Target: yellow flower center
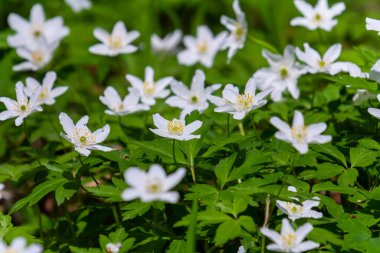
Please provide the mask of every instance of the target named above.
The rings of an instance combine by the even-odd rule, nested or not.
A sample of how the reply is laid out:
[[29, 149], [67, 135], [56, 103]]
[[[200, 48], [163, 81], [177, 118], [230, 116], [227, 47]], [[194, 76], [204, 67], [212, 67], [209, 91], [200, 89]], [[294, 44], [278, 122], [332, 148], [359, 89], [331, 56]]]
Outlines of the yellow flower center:
[[303, 207], [302, 205], [298, 205], [294, 203], [288, 202], [287, 201], [285, 207], [289, 214], [299, 214], [303, 213], [304, 208]]
[[185, 127], [183, 123], [180, 120], [174, 119], [173, 120], [168, 122], [167, 127], [169, 133], [175, 135], [182, 135]]
[[314, 18], [316, 21], [320, 21], [322, 18], [322, 17], [318, 12], [314, 17]]
[[41, 51], [37, 50], [31, 53], [31, 57], [34, 62], [40, 63], [44, 60], [43, 53]]
[[323, 68], [326, 64], [326, 62], [322, 60], [318, 62], [320, 68]]
[[293, 248], [296, 244], [296, 239], [297, 239], [295, 234], [291, 233], [286, 234], [282, 235], [281, 234], [281, 238], [283, 245], [284, 248], [289, 249]]
[[198, 98], [196, 96], [192, 96], [190, 100], [192, 102], [190, 103], [196, 104], [198, 102]]
[[208, 49], [208, 45], [207, 41], [198, 41], [196, 45], [199, 53], [202, 54], [206, 53]]
[[109, 47], [113, 49], [117, 49], [121, 48], [122, 44], [123, 41], [121, 37], [116, 35], [110, 35], [108, 39]]
[[281, 78], [284, 79], [288, 76], [288, 72], [286, 68], [282, 68], [280, 71]]
[[46, 88], [42, 90], [39, 96], [39, 99], [42, 100], [46, 98], [48, 94], [48, 92]]
[[240, 23], [237, 23], [236, 25], [236, 29], [234, 31], [234, 33], [233, 33], [236, 40], [240, 40], [244, 35], [244, 30]]
[[26, 105], [21, 105], [20, 108], [21, 111], [24, 112], [25, 112], [27, 108]]
[[73, 138], [76, 144], [77, 142], [81, 147], [86, 146], [94, 144], [96, 139], [95, 138], [95, 137], [88, 129], [84, 128], [75, 128], [73, 135]]
[[249, 93], [245, 93], [247, 94], [239, 94], [236, 98], [235, 104], [236, 103], [239, 110], [248, 109], [253, 105], [254, 100], [254, 96], [253, 96]]
[[305, 143], [308, 132], [307, 128], [304, 126], [293, 126], [291, 131], [292, 137], [292, 138], [297, 140], [297, 142], [301, 143]]
[[154, 94], [155, 92], [155, 86], [153, 82], [151, 82], [145, 81], [143, 84], [143, 92], [144, 94], [149, 96], [150, 95]]
[[162, 187], [162, 182], [158, 179], [154, 178], [153, 180], [148, 180], [147, 185], [146, 183], [145, 190], [149, 193], [153, 193], [151, 194], [162, 192], [163, 186]]

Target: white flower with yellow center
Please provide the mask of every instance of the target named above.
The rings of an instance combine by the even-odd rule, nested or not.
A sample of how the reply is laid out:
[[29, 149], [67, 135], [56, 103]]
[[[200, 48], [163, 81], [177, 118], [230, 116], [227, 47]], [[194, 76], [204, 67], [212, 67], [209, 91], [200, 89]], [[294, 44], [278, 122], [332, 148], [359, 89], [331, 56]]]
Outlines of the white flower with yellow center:
[[129, 94], [122, 100], [116, 89], [109, 85], [104, 92], [104, 96], [100, 96], [100, 101], [109, 108], [104, 112], [109, 115], [122, 116], [129, 114], [136, 113], [134, 112], [149, 110], [149, 106], [139, 103], [139, 93], [135, 90], [131, 90]]
[[139, 37], [140, 33], [137, 31], [132, 31], [128, 32], [123, 22], [119, 20], [114, 26], [111, 34], [104, 30], [100, 28], [96, 28], [93, 33], [96, 38], [103, 43], [94, 45], [89, 48], [89, 51], [94, 54], [110, 56], [115, 56], [121, 54], [125, 54], [132, 53], [138, 50], [136, 46], [129, 44], [134, 40]]
[[340, 15], [346, 8], [344, 3], [340, 2], [335, 4], [329, 8], [327, 0], [319, 0], [315, 7], [311, 6], [310, 4], [303, 0], [294, 0], [294, 3], [299, 11], [305, 16], [303, 17], [297, 17], [291, 20], [291, 26], [303, 26], [310, 30], [314, 30], [319, 28], [327, 31], [331, 31], [334, 26], [338, 23], [334, 16]]
[[182, 119], [184, 119], [186, 115], [191, 113], [193, 111], [197, 110], [201, 113], [206, 110], [209, 106], [208, 100], [209, 101], [216, 97], [211, 94], [222, 86], [219, 84], [214, 84], [208, 87], [205, 87], [205, 73], [201, 70], [196, 70], [195, 74], [192, 80], [191, 88], [190, 89], [181, 82], [172, 82], [171, 88], [175, 95], [170, 97], [165, 101], [169, 106], [181, 108], [182, 110], [180, 117]]
[[305, 43], [304, 46], [305, 51], [304, 52], [297, 48], [296, 49], [296, 54], [298, 59], [304, 62], [308, 65], [306, 71], [313, 74], [316, 73], [327, 73], [331, 75], [335, 75], [341, 72], [348, 72], [352, 76], [361, 77], [365, 77], [358, 66], [350, 62], [336, 62], [341, 53], [342, 48], [341, 44], [335, 44], [330, 47], [325, 53], [322, 58], [317, 51], [310, 47], [308, 43]]
[[291, 128], [288, 124], [277, 117], [272, 117], [270, 120], [271, 124], [276, 127], [279, 131], [274, 134], [276, 138], [292, 144], [294, 148], [298, 150], [302, 154], [308, 153], [308, 144], [314, 144], [312, 143], [321, 144], [326, 143], [331, 141], [332, 137], [328, 135], [321, 135], [321, 133], [325, 131], [327, 127], [326, 123], [318, 123], [307, 126], [304, 125], [304, 118], [301, 112], [296, 110], [294, 114], [293, 123]]
[[45, 14], [43, 8], [41, 4], [35, 4], [32, 8], [30, 14], [30, 21], [28, 21], [16, 14], [12, 13], [8, 16], [8, 23], [11, 28], [16, 31], [16, 34], [8, 36], [7, 40], [9, 45], [12, 47], [22, 47], [32, 49], [30, 48], [35, 48], [41, 39], [45, 40], [49, 46], [60, 42], [61, 39], [69, 34], [69, 29], [63, 25], [63, 21], [62, 17], [56, 17], [45, 21]]
[[186, 49], [182, 51], [177, 54], [177, 58], [180, 64], [191, 66], [199, 62], [203, 65], [209, 68], [212, 67], [214, 61], [214, 57], [221, 48], [222, 44], [227, 36], [227, 32], [222, 32], [214, 37], [213, 33], [211, 31], [208, 27], [203, 25], [198, 27], [196, 37], [189, 36], [185, 36], [183, 40]]
[[83, 117], [74, 125], [73, 121], [67, 114], [62, 112], [59, 116], [60, 122], [66, 134], [61, 133], [61, 136], [74, 145], [76, 151], [82, 155], [86, 156], [90, 155], [91, 151], [89, 150], [99, 150], [107, 152], [113, 150], [112, 148], [106, 147], [98, 144], [106, 139], [110, 132], [110, 128], [108, 124], [92, 133], [88, 128], [87, 125], [89, 119], [88, 115]]
[[154, 79], [154, 71], [152, 67], [148, 66], [145, 69], [145, 76], [144, 80], [132, 75], [128, 74], [126, 75], [126, 79], [131, 83], [132, 87], [129, 88], [130, 93], [133, 90], [137, 90], [141, 99], [142, 103], [150, 106], [156, 104], [156, 98], [165, 98], [171, 93], [166, 87], [173, 81], [173, 77], [165, 77], [160, 79], [156, 81]]
[[158, 35], [154, 34], [151, 37], [151, 45], [154, 52], [159, 52], [172, 53], [176, 51], [178, 46], [181, 41], [182, 36], [182, 32], [179, 30], [175, 30], [174, 32], [167, 34], [162, 40]]
[[[312, 210], [313, 207], [317, 207], [318, 206], [320, 202], [318, 197], [313, 197], [313, 200], [309, 200], [303, 201], [301, 205], [292, 202], [284, 201], [277, 200], [276, 203], [277, 207], [284, 213], [289, 216], [287, 217], [294, 222], [296, 219], [303, 218], [310, 218], [319, 219], [323, 217], [323, 213]], [[289, 185], [288, 190], [293, 192], [297, 192], [297, 191], [294, 186], [290, 186]], [[297, 201], [300, 199], [292, 197], [291, 199], [293, 199]]]
[[292, 46], [287, 46], [284, 51], [284, 55], [273, 54], [265, 50], [262, 51], [262, 55], [268, 62], [270, 66], [266, 68], [262, 68], [258, 70], [253, 76], [260, 90], [265, 90], [269, 88], [273, 88], [273, 92], [271, 93], [271, 97], [273, 101], [280, 101], [282, 98], [282, 93], [288, 90], [290, 94], [294, 99], [298, 99], [300, 94], [297, 84], [298, 78], [302, 75], [306, 73], [305, 66], [300, 64], [296, 62], [295, 55], [295, 48]]
[[81, 12], [83, 10], [88, 9], [92, 7], [92, 2], [89, 0], [65, 0], [65, 3], [70, 6], [73, 11], [77, 13]]
[[166, 173], [160, 165], [155, 164], [151, 165], [148, 172], [146, 172], [137, 167], [132, 167], [125, 171], [124, 176], [126, 181], [131, 188], [125, 189], [122, 194], [122, 199], [127, 201], [132, 200], [138, 198], [143, 202], [149, 202], [157, 200], [172, 203], [177, 203], [179, 198], [179, 192], [169, 191], [174, 187], [182, 180], [186, 173], [186, 168], [180, 168], [175, 172], [167, 176]]
[[26, 95], [30, 97], [34, 95], [37, 91], [38, 100], [37, 103], [42, 105], [43, 104], [51, 105], [55, 103], [55, 98], [63, 94], [68, 88], [67, 86], [63, 86], [59, 87], [53, 89], [53, 86], [56, 80], [56, 73], [52, 71], [51, 71], [47, 73], [46, 74], [41, 85], [36, 79], [29, 77], [26, 80], [26, 84], [25, 91]]
[[267, 103], [266, 97], [272, 92], [272, 89], [268, 89], [261, 92], [255, 95], [256, 88], [256, 84], [253, 78], [250, 78], [247, 83], [243, 94], [239, 94], [239, 89], [231, 84], [227, 84], [222, 93], [225, 103], [223, 104], [217, 103], [215, 104], [219, 106], [214, 109], [215, 112], [226, 112], [232, 114], [234, 119], [239, 120], [243, 119], [249, 112], [263, 106]]
[[[16, 127], [17, 126], [21, 125], [26, 117], [32, 113], [38, 111], [42, 111], [41, 107], [38, 103], [38, 94], [34, 94], [29, 99], [25, 93], [25, 89], [22, 82], [16, 82], [16, 96], [17, 100], [16, 101], [6, 97], [0, 97], [0, 102], [4, 103], [6, 110], [0, 113], [0, 122], [12, 118], [16, 118], [15, 123]], [[39, 88], [37, 92], [41, 89]]]
[[5, 253], [42, 253], [43, 249], [41, 245], [36, 244], [32, 244], [28, 246], [27, 247], [27, 242], [25, 238], [21, 237], [18, 237], [13, 239], [12, 243], [8, 246], [2, 241], [0, 239], [0, 252]]
[[106, 253], [118, 253], [122, 245], [119, 241], [118, 243], [107, 243], [106, 248]]
[[45, 39], [40, 39], [38, 43], [34, 46], [29, 48], [25, 48], [23, 47], [17, 48], [16, 53], [21, 57], [26, 60], [26, 61], [16, 65], [12, 67], [14, 71], [36, 71], [43, 68], [49, 63], [53, 56], [54, 51], [58, 45], [58, 43], [54, 43], [50, 45], [46, 43]]
[[233, 8], [236, 16], [236, 20], [233, 19], [226, 16], [222, 16], [220, 22], [231, 32], [222, 45], [222, 49], [228, 49], [227, 62], [229, 63], [232, 57], [233, 57], [237, 50], [243, 48], [246, 38], [248, 29], [245, 14], [241, 9], [239, 5], [239, 0], [234, 0], [233, 4]]
[[200, 137], [200, 135], [193, 135], [192, 133], [198, 130], [202, 126], [202, 122], [198, 120], [186, 125], [184, 120], [174, 119], [170, 121], [164, 118], [159, 114], [157, 113], [153, 115], [153, 120], [154, 124], [158, 129], [149, 129], [154, 133], [162, 137], [172, 139], [180, 140], [185, 141], [197, 138], [198, 140]]
[[319, 247], [319, 244], [312, 241], [303, 241], [308, 234], [312, 231], [313, 227], [310, 223], [306, 223], [298, 228], [296, 231], [294, 230], [287, 219], [283, 219], [282, 222], [281, 234], [273, 230], [268, 229], [267, 227], [263, 227], [260, 229], [261, 233], [271, 239], [274, 243], [268, 245], [267, 249], [271, 251], [283, 252], [287, 252], [298, 253], [308, 251], [315, 248]]

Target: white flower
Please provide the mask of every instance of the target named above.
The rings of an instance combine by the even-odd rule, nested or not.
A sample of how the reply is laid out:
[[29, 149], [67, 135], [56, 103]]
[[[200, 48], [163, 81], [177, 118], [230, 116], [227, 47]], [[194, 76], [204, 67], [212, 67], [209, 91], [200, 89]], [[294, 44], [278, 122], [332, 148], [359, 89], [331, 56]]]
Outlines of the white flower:
[[[309, 200], [303, 201], [301, 205], [291, 202], [277, 200], [276, 203], [277, 207], [281, 209], [281, 211], [287, 215], [288, 215], [288, 218], [294, 222], [296, 219], [303, 218], [312, 218], [319, 219], [323, 217], [323, 213], [315, 211], [310, 208], [316, 207], [318, 206], [320, 201], [318, 197], [313, 197], [314, 200]], [[297, 192], [295, 188], [289, 185], [288, 190], [293, 192]], [[299, 201], [299, 199], [297, 198], [291, 198], [297, 201]]]
[[5, 185], [1, 183], [0, 184], [0, 200], [4, 198], [4, 195], [5, 191], [4, 193]]
[[53, 89], [54, 82], [56, 81], [56, 73], [52, 71], [46, 73], [41, 85], [36, 79], [29, 77], [26, 80], [25, 94], [30, 97], [34, 95], [34, 93], [37, 93], [38, 100], [37, 103], [42, 105], [43, 104], [51, 105], [55, 103], [55, 98], [63, 94], [68, 88], [67, 86], [63, 86], [59, 87]]
[[157, 113], [153, 115], [153, 120], [154, 124], [158, 129], [149, 129], [154, 133], [162, 137], [167, 138], [185, 141], [190, 140], [195, 138], [199, 139], [201, 135], [193, 135], [192, 133], [198, 130], [202, 126], [202, 122], [198, 120], [186, 125], [184, 120], [172, 119], [174, 120], [168, 121], [159, 114]]
[[156, 98], [163, 98], [167, 97], [171, 92], [165, 88], [172, 82], [173, 78], [171, 77], [166, 77], [161, 79], [157, 81], [154, 81], [154, 70], [149, 65], [145, 69], [145, 79], [144, 81], [137, 77], [129, 74], [126, 75], [126, 79], [131, 83], [132, 87], [129, 88], [130, 93], [133, 90], [137, 90], [142, 102], [145, 104], [150, 106], [156, 104]]
[[110, 129], [109, 125], [107, 124], [102, 128], [97, 130], [93, 133], [88, 129], [87, 124], [89, 117], [87, 116], [82, 117], [75, 125], [72, 120], [67, 114], [62, 112], [59, 116], [60, 122], [66, 134], [61, 133], [61, 136], [71, 143], [75, 146], [75, 150], [84, 156], [88, 156], [92, 152], [89, 150], [101, 150], [106, 152], [114, 150], [113, 149], [105, 146], [98, 145], [98, 143], [103, 142], [107, 137], [109, 135]]
[[253, 78], [250, 78], [247, 83], [243, 94], [239, 94], [239, 89], [231, 84], [227, 84], [224, 89], [222, 93], [225, 101], [225, 104], [219, 106], [214, 109], [215, 112], [226, 112], [232, 114], [234, 119], [239, 120], [243, 119], [249, 112], [263, 106], [267, 103], [266, 97], [271, 93], [272, 89], [268, 89], [261, 92], [255, 95], [256, 88], [256, 84]]
[[300, 94], [297, 84], [298, 78], [306, 72], [305, 66], [298, 64], [295, 60], [295, 48], [292, 46], [287, 46], [284, 51], [284, 55], [273, 54], [264, 49], [262, 52], [263, 57], [269, 62], [270, 67], [264, 68], [259, 69], [253, 76], [260, 90], [265, 90], [269, 88], [273, 88], [273, 92], [271, 94], [271, 98], [275, 101], [280, 101], [282, 98], [282, 93], [287, 90], [288, 90], [291, 95], [294, 99], [298, 99]]
[[[379, 119], [380, 119], [380, 109], [374, 108], [368, 108], [368, 112], [373, 116]], [[380, 103], [380, 94], [379, 95], [378, 93], [377, 98]]]
[[119, 20], [114, 26], [111, 34], [100, 28], [96, 28], [93, 33], [96, 38], [102, 42], [102, 43], [94, 45], [89, 48], [89, 51], [94, 54], [104, 55], [109, 56], [115, 56], [119, 54], [123, 54], [132, 53], [138, 50], [136, 46], [129, 44], [134, 40], [139, 37], [140, 33], [137, 31], [132, 31], [128, 32], [123, 22]]
[[16, 82], [16, 95], [17, 101], [11, 99], [6, 97], [0, 97], [0, 102], [4, 103], [7, 110], [0, 113], [0, 122], [12, 118], [16, 118], [15, 123], [16, 127], [17, 126], [21, 125], [26, 117], [32, 113], [38, 111], [42, 111], [41, 107], [38, 103], [38, 96], [39, 95], [35, 94], [29, 98], [26, 96], [22, 82]]
[[27, 242], [25, 238], [21, 237], [17, 237], [16, 239], [15, 237], [9, 247], [4, 242], [0, 240], [0, 252], [7, 253], [41, 253], [43, 249], [42, 246], [41, 246], [37, 244], [32, 244], [28, 246], [27, 247]]
[[375, 64], [374, 64], [370, 70], [368, 78], [377, 82], [380, 83], [380, 60], [377, 60]]
[[190, 35], [185, 36], [183, 41], [186, 49], [178, 53], [177, 57], [180, 64], [191, 66], [199, 62], [203, 65], [209, 68], [213, 65], [215, 55], [216, 55], [225, 39], [227, 35], [227, 32], [222, 32], [214, 37], [212, 32], [208, 27], [203, 25], [198, 27], [196, 37], [188, 36]]
[[230, 18], [226, 16], [222, 16], [220, 21], [230, 32], [229, 36], [227, 37], [222, 46], [222, 50], [228, 48], [228, 52], [227, 61], [229, 63], [232, 57], [233, 57], [237, 50], [243, 48], [246, 39], [248, 27], [247, 26], [247, 22], [245, 17], [245, 13], [241, 9], [239, 5], [239, 0], [234, 0], [233, 4], [233, 8], [236, 16], [236, 20]]
[[147, 172], [141, 170], [137, 167], [132, 167], [125, 171], [124, 176], [126, 181], [132, 188], [125, 189], [122, 194], [122, 200], [132, 200], [138, 198], [140, 198], [142, 202], [149, 202], [157, 200], [172, 203], [177, 203], [179, 198], [179, 192], [169, 191], [174, 187], [182, 180], [186, 173], [186, 168], [179, 168], [176, 172], [171, 174], [167, 176], [164, 170], [160, 165], [155, 164], [150, 166], [149, 171]]
[[238, 249], [237, 253], [246, 253], [246, 248], [245, 250], [244, 246], [240, 246]]
[[149, 110], [149, 106], [137, 103], [139, 102], [139, 96], [138, 91], [134, 90], [130, 91], [129, 95], [128, 95], [122, 100], [117, 91], [113, 87], [109, 86], [104, 90], [104, 96], [100, 96], [100, 101], [109, 108], [105, 112], [106, 114], [118, 116], [122, 116], [144, 110]]
[[379, 36], [380, 34], [380, 20], [378, 20], [370, 18], [367, 17], [366, 20], [366, 29], [369, 30], [377, 31]]
[[62, 17], [56, 17], [45, 21], [45, 16], [43, 8], [41, 4], [35, 4], [32, 8], [30, 14], [30, 21], [25, 20], [20, 16], [16, 14], [12, 13], [8, 16], [8, 23], [11, 28], [16, 31], [16, 34], [8, 36], [7, 40], [9, 45], [12, 47], [20, 47], [35, 48], [36, 44], [38, 44], [41, 39], [45, 39], [48, 45], [51, 45], [59, 42], [61, 39], [69, 34], [69, 29], [63, 25], [63, 21]]
[[333, 27], [337, 25], [337, 21], [334, 17], [341, 14], [346, 8], [344, 3], [340, 2], [335, 4], [329, 8], [327, 0], [318, 0], [318, 2], [314, 8], [308, 3], [303, 0], [294, 0], [294, 3], [299, 11], [305, 16], [303, 17], [297, 17], [291, 20], [291, 26], [303, 26], [310, 30], [314, 30], [318, 28], [328, 31], [331, 31]]
[[151, 45], [154, 52], [163, 52], [170, 53], [176, 51], [177, 47], [181, 40], [182, 36], [182, 32], [179, 30], [175, 30], [174, 32], [167, 34], [162, 40], [158, 35], [154, 34], [151, 37]]
[[175, 95], [170, 97], [166, 101], [166, 103], [171, 106], [181, 108], [182, 110], [180, 117], [182, 120], [188, 114], [195, 110], [202, 112], [208, 108], [209, 106], [208, 100], [213, 97], [212, 92], [217, 90], [222, 86], [219, 84], [215, 84], [205, 88], [205, 73], [201, 70], [196, 70], [195, 74], [192, 80], [191, 88], [190, 89], [181, 82], [176, 82], [172, 83], [171, 88]]
[[342, 47], [341, 44], [335, 44], [328, 49], [322, 58], [317, 51], [310, 47], [308, 43], [304, 43], [305, 53], [298, 48], [296, 48], [296, 54], [299, 60], [305, 62], [308, 66], [307, 71], [312, 74], [320, 72], [321, 73], [328, 73], [334, 75], [340, 72], [350, 72], [353, 76], [356, 74], [359, 76], [361, 72], [360, 68], [356, 65], [352, 63], [348, 62], [335, 62], [340, 55]]
[[298, 253], [306, 251], [319, 247], [319, 244], [312, 241], [303, 241], [308, 234], [312, 231], [313, 227], [310, 223], [306, 223], [298, 228], [296, 231], [294, 230], [287, 219], [283, 219], [282, 222], [281, 234], [280, 234], [273, 230], [271, 230], [266, 227], [261, 228], [261, 233], [271, 239], [274, 243], [268, 245], [267, 248], [268, 250], [280, 252], [287, 252]]
[[329, 142], [332, 140], [332, 137], [328, 135], [321, 135], [321, 133], [325, 131], [327, 127], [326, 123], [318, 123], [307, 126], [304, 125], [304, 118], [301, 112], [296, 110], [294, 114], [293, 122], [291, 128], [288, 124], [277, 117], [272, 117], [270, 120], [271, 124], [276, 127], [279, 131], [274, 134], [276, 138], [292, 144], [294, 148], [298, 150], [302, 154], [308, 153], [308, 144], [316, 143], [321, 144]]
[[65, 3], [70, 6], [73, 11], [77, 13], [83, 10], [91, 8], [92, 4], [93, 3], [89, 0], [65, 0]]
[[106, 252], [109, 253], [118, 253], [121, 247], [122, 246], [120, 242], [115, 244], [113, 243], [107, 243], [106, 248]]
[[16, 53], [21, 57], [26, 60], [26, 61], [16, 65], [13, 68], [14, 71], [23, 71], [27, 70], [36, 71], [41, 69], [49, 63], [53, 56], [54, 51], [58, 45], [58, 43], [54, 43], [50, 45], [46, 43], [45, 39], [41, 39], [35, 46], [28, 48], [21, 47], [16, 49]]
[[376, 97], [375, 95], [367, 90], [363, 89], [358, 89], [356, 93], [354, 95], [352, 99], [354, 103], [354, 104], [358, 105], [363, 103], [364, 101], [368, 101], [368, 100], [373, 98]]

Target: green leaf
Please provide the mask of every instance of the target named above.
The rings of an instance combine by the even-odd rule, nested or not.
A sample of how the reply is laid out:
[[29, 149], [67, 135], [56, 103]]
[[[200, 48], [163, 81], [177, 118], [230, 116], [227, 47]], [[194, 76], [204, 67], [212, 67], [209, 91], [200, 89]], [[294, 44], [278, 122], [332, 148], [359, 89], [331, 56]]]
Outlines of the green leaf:
[[337, 159], [347, 168], [347, 164], [345, 156], [340, 152], [337, 148], [330, 144], [325, 144], [321, 145], [313, 145], [312, 148], [314, 150], [317, 152], [324, 153], [329, 155]]
[[346, 187], [334, 185], [332, 182], [328, 181], [329, 182], [325, 182], [314, 185], [312, 189], [312, 192], [327, 191], [337, 192], [349, 194], [354, 194], [355, 191], [356, 190], [350, 187]]
[[337, 181], [340, 186], [353, 186], [359, 175], [358, 171], [354, 168], [349, 168], [349, 169], [345, 171], [339, 176], [338, 181]]
[[186, 252], [187, 250], [187, 246], [186, 241], [182, 240], [173, 240], [170, 244], [168, 250], [166, 250], [166, 253], [179, 253]]
[[141, 216], [147, 212], [151, 207], [151, 205], [147, 203], [137, 202], [131, 202], [133, 203], [129, 203], [124, 207], [122, 208], [123, 212], [122, 213], [123, 221], [133, 219], [138, 216]]
[[241, 216], [240, 216], [238, 220], [241, 226], [249, 232], [253, 232], [255, 231], [257, 226], [256, 225], [254, 222], [252, 217], [243, 215]]
[[76, 192], [79, 187], [79, 185], [74, 181], [70, 181], [72, 182], [66, 182], [57, 187], [55, 191], [55, 198], [57, 202], [57, 205], [60, 206], [65, 200], [69, 200]]
[[85, 187], [87, 191], [98, 197], [104, 198], [106, 202], [118, 202], [122, 201], [121, 194], [122, 194], [122, 190], [119, 189], [112, 185], [100, 185], [96, 187]]
[[376, 161], [377, 157], [377, 152], [372, 151], [364, 148], [351, 148], [350, 151], [350, 156], [351, 168], [358, 167], [366, 167], [370, 165]]
[[221, 188], [223, 188], [228, 179], [229, 172], [230, 172], [233, 166], [234, 162], [236, 158], [237, 153], [234, 153], [234, 154], [220, 161], [215, 168], [215, 172], [217, 179], [218, 179], [221, 186]]
[[317, 172], [317, 179], [328, 179], [340, 174], [342, 174], [345, 170], [345, 168], [337, 164], [327, 163], [322, 163], [317, 166], [318, 171]]
[[228, 220], [220, 225], [217, 229], [214, 241], [217, 246], [221, 246], [225, 244], [226, 242], [235, 238], [239, 236], [241, 231], [241, 227], [238, 221], [234, 220]]
[[197, 216], [198, 216], [198, 220], [201, 221], [201, 226], [202, 226], [210, 224], [216, 224], [224, 222], [233, 218], [221, 212], [214, 210], [207, 210], [205, 211], [199, 212]]
[[49, 179], [42, 183], [36, 186], [30, 194], [26, 197], [15, 203], [9, 213], [12, 214], [17, 211], [21, 209], [28, 204], [30, 206], [34, 205], [35, 204], [41, 199], [45, 196], [52, 191], [53, 191], [59, 186], [68, 181], [66, 179], [62, 177], [63, 178], [55, 178]]

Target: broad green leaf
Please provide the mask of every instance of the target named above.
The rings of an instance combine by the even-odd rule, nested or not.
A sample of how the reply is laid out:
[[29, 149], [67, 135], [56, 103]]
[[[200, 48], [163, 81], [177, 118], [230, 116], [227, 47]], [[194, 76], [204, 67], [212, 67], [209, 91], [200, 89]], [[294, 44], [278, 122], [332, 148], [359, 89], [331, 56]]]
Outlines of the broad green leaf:
[[329, 155], [337, 159], [347, 168], [347, 164], [345, 156], [334, 146], [330, 144], [323, 144], [321, 145], [313, 145], [312, 148], [314, 150], [317, 152], [324, 153]]
[[339, 176], [338, 180], [338, 184], [341, 186], [353, 186], [359, 175], [358, 171], [354, 168], [349, 168], [349, 169], [345, 171]]
[[226, 242], [235, 238], [239, 236], [241, 231], [241, 227], [238, 221], [234, 220], [228, 220], [223, 223], [217, 228], [215, 237], [214, 241], [217, 246], [221, 246], [225, 244]]
[[233, 155], [222, 160], [217, 164], [215, 168], [215, 172], [217, 179], [218, 179], [221, 186], [221, 188], [223, 188], [228, 179], [229, 174], [232, 168], [237, 154], [233, 154]]
[[256, 225], [254, 222], [252, 217], [244, 215], [243, 215], [239, 217], [238, 220], [241, 226], [249, 232], [253, 232], [255, 231], [257, 226]]
[[351, 168], [358, 167], [366, 167], [370, 165], [376, 161], [378, 155], [377, 154], [379, 153], [363, 148], [351, 148], [350, 151], [350, 156]]
[[349, 194], [353, 194], [355, 191], [356, 190], [350, 187], [340, 186], [336, 185], [329, 181], [328, 182], [318, 183], [320, 184], [315, 184], [312, 189], [312, 192], [327, 191], [337, 192]]
[[168, 250], [167, 248], [166, 253], [178, 253], [187, 252], [187, 246], [186, 241], [182, 240], [173, 240], [170, 244]]

